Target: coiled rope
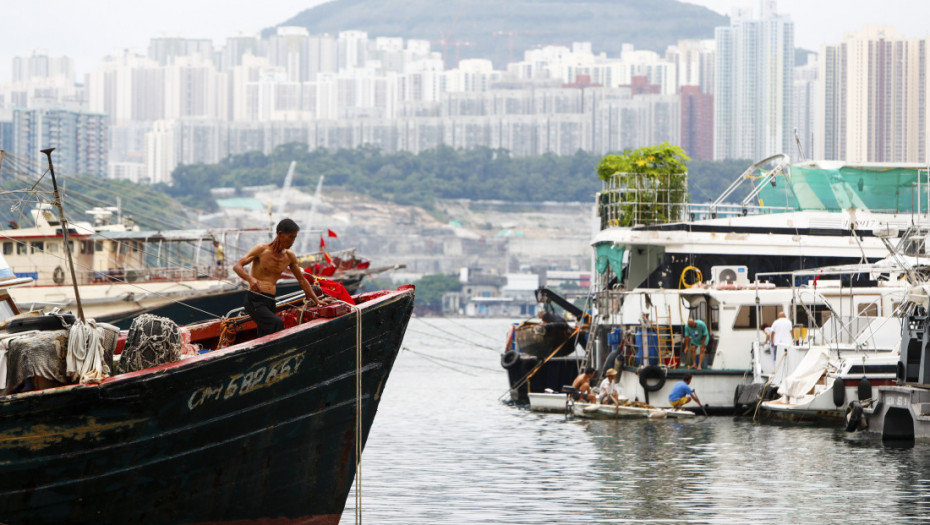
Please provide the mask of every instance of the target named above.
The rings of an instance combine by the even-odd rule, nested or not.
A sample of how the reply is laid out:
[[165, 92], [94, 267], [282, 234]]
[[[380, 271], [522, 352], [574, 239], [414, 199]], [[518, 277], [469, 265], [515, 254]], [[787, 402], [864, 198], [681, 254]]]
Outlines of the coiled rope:
[[104, 360], [102, 343], [95, 320], [90, 320], [86, 323], [76, 319], [69, 331], [66, 360], [66, 373], [69, 378], [82, 384], [89, 383], [99, 383], [111, 373]]

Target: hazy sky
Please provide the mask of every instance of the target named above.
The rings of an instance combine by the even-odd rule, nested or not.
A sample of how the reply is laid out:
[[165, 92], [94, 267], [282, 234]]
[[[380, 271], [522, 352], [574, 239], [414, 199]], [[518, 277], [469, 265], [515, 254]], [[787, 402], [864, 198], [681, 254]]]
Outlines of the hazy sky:
[[[0, 3], [3, 7], [0, 28], [0, 83], [10, 80], [12, 56], [24, 56], [32, 49], [47, 49], [53, 56], [68, 55], [75, 59], [80, 81], [86, 72], [94, 69], [102, 56], [116, 49], [134, 48], [144, 52], [149, 39], [165, 32], [178, 33], [188, 37], [211, 38], [219, 45], [229, 36], [241, 31], [254, 32], [283, 21], [304, 9], [319, 4], [320, 0], [123, 0], [5, 0]], [[839, 42], [844, 32], [860, 29], [866, 23], [880, 23], [894, 26], [907, 37], [930, 36], [930, 28], [926, 28], [926, 15], [930, 13], [930, 4], [925, 0], [779, 0], [779, 10], [790, 15], [796, 24], [796, 46], [817, 50], [822, 42]], [[757, 5], [754, 0], [689, 0], [725, 14], [735, 5]]]

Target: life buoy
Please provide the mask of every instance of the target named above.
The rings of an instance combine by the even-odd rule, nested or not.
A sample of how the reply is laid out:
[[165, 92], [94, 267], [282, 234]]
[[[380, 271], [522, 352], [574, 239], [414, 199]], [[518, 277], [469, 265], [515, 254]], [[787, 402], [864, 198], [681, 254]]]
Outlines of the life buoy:
[[53, 272], [53, 282], [60, 285], [64, 283], [65, 279], [65, 275], [64, 271], [61, 266], [57, 266]]
[[[645, 391], [650, 392], [654, 392], [659, 390], [664, 386], [667, 376], [667, 370], [657, 365], [648, 365], [640, 369], [638, 373], [639, 378], [639, 382]], [[648, 382], [653, 379], [658, 380], [654, 383], [650, 383]]]
[[847, 408], [845, 417], [846, 421], [845, 427], [845, 431], [850, 432], [854, 432], [859, 428], [863, 410], [859, 401], [852, 401]]
[[519, 353], [515, 351], [507, 351], [502, 354], [501, 359], [501, 366], [506, 369], [509, 369], [515, 366], [519, 360]]
[[844, 405], [846, 401], [846, 397], [845, 382], [842, 378], [838, 377], [834, 380], [832, 388], [833, 402], [836, 407], [840, 407]]

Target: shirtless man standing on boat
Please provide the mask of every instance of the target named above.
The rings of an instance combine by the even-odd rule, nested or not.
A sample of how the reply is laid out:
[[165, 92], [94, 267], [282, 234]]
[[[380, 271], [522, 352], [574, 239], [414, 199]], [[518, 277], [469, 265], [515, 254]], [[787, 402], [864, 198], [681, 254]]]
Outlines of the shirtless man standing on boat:
[[[283, 219], [276, 227], [276, 236], [271, 243], [256, 245], [233, 266], [235, 273], [249, 285], [244, 305], [245, 309], [257, 324], [257, 335], [261, 336], [276, 332], [284, 329], [284, 322], [275, 314], [276, 298], [276, 284], [285, 268], [289, 268], [306, 294], [306, 300], [315, 306], [322, 302], [306, 279], [298, 263], [295, 253], [289, 249], [293, 245], [300, 227], [291, 219]], [[248, 273], [245, 269], [245, 265], [252, 265]]]

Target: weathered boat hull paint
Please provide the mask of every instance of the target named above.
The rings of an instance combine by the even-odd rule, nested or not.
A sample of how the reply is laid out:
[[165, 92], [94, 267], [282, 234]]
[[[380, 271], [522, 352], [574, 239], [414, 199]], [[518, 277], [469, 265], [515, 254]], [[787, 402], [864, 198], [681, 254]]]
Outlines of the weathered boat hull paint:
[[[33, 523], [338, 523], [355, 473], [356, 391], [356, 313], [333, 319], [320, 319], [262, 338], [172, 364], [110, 378], [99, 385], [79, 385], [0, 398], [0, 523]], [[362, 304], [363, 443], [369, 432], [387, 378], [400, 347], [413, 306], [413, 290], [390, 293]]]

